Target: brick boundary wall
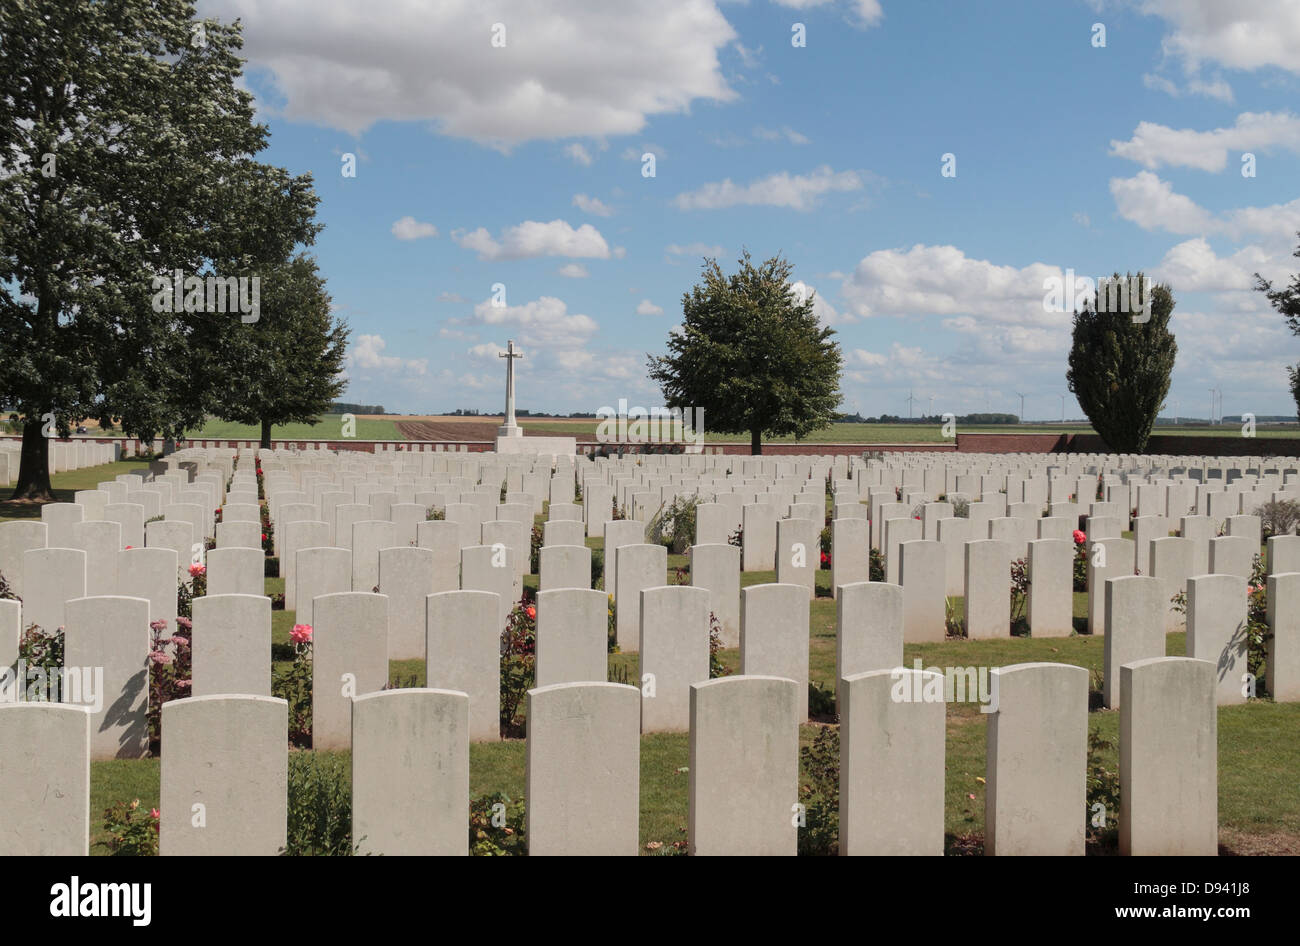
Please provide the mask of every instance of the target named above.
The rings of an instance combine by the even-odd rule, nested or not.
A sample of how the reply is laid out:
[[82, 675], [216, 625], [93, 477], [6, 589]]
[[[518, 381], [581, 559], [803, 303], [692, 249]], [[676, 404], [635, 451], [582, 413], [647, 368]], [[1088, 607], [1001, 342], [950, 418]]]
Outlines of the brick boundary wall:
[[[971, 453], [1110, 453], [1098, 434], [958, 433], [954, 442], [870, 443], [764, 443], [763, 456], [858, 455], [875, 452], [948, 452]], [[1147, 453], [1170, 455], [1233, 456], [1300, 456], [1300, 437], [1289, 438], [1157, 434], [1150, 437]], [[376, 444], [393, 445], [397, 452], [410, 452], [414, 448], [443, 446], [443, 452], [480, 453], [494, 450], [495, 441], [459, 441], [281, 440], [272, 440], [273, 447], [307, 451], [308, 443], [323, 449], [373, 454]], [[711, 455], [749, 455], [749, 443], [705, 443], [704, 452]], [[222, 439], [189, 439], [184, 446], [234, 448], [249, 441]], [[122, 443], [122, 438], [79, 437], [55, 441], [61, 443]], [[607, 446], [590, 440], [577, 442], [578, 455], [594, 453]], [[21, 437], [0, 435], [0, 440], [21, 441]], [[630, 449], [624, 455], [640, 455]]]
[[[1300, 456], [1300, 438], [1261, 437], [1185, 435], [1156, 435], [1149, 438], [1147, 453], [1175, 455], [1237, 456]], [[1105, 452], [1104, 442], [1097, 434], [1079, 434], [1070, 436], [1069, 451], [1090, 453]]]

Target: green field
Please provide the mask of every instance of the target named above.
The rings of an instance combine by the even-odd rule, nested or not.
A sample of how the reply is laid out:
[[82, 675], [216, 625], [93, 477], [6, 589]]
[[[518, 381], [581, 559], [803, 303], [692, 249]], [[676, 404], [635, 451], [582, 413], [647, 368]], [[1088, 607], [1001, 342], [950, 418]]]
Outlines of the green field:
[[[342, 415], [322, 415], [316, 425], [301, 423], [272, 426], [272, 438], [278, 440], [337, 440], [342, 438]], [[187, 432], [188, 439], [226, 439], [258, 442], [261, 435], [260, 426], [238, 424], [209, 418], [202, 428]], [[402, 440], [394, 420], [356, 418], [355, 423], [355, 440]]]
[[[867, 444], [953, 442], [952, 438], [945, 438], [939, 424], [882, 424], [840, 423], [816, 431], [800, 441], [792, 437], [763, 438], [765, 443], [862, 443]], [[1031, 434], [1094, 434], [1090, 425], [1066, 424], [983, 425], [957, 425], [956, 433]], [[600, 420], [529, 419], [521, 417], [520, 424], [528, 430], [540, 434], [594, 437]], [[1152, 435], [1203, 436], [1238, 436], [1241, 428], [1236, 425], [1157, 427]], [[1255, 435], [1261, 438], [1300, 438], [1300, 427], [1291, 425], [1276, 427], [1258, 427]], [[711, 443], [750, 443], [749, 434], [728, 434], [709, 431], [706, 424], [705, 441]]]
[[[880, 424], [842, 423], [818, 430], [801, 440], [788, 436], [765, 438], [763, 443], [782, 444], [802, 442], [834, 444], [953, 443], [953, 438], [945, 438], [939, 424]], [[575, 437], [581, 440], [594, 440], [601, 421], [594, 419], [533, 418], [520, 417], [519, 424], [532, 434]], [[341, 415], [322, 415], [316, 425], [297, 423], [272, 427], [272, 437], [278, 440], [339, 440], [342, 435]], [[1031, 424], [1018, 425], [957, 425], [956, 433], [1029, 434], [1094, 434], [1093, 428], [1084, 424]], [[219, 439], [259, 441], [261, 427], [231, 423], [210, 418], [201, 428], [187, 432], [188, 439]], [[402, 414], [391, 418], [359, 418], [355, 420], [355, 440], [404, 441], [396, 426]], [[1190, 437], [1202, 436], [1233, 437], [1241, 434], [1237, 424], [1220, 425], [1162, 426], [1155, 428], [1152, 435]], [[1300, 438], [1300, 425], [1257, 426], [1256, 436], [1263, 439]], [[731, 434], [709, 431], [706, 424], [705, 439], [707, 443], [750, 443], [748, 433]], [[484, 415], [483, 422], [496, 423], [496, 417]]]

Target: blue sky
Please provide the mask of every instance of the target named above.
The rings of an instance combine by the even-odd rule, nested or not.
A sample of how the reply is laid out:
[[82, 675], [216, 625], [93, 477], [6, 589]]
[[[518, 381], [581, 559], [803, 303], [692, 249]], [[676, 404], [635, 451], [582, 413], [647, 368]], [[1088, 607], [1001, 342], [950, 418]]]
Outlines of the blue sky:
[[[504, 364], [495, 355], [511, 337], [527, 353], [517, 375], [519, 406], [547, 412], [662, 402], [645, 373], [645, 353], [662, 351], [706, 253], [730, 270], [743, 247], [760, 259], [783, 252], [845, 350], [844, 408], [867, 414], [920, 412], [1018, 411], [1022, 392], [1028, 419], [1061, 416], [1070, 315], [1043, 311], [1044, 279], [1068, 269], [1090, 276], [1142, 269], [1170, 284], [1177, 302], [1172, 327], [1180, 347], [1167, 414], [1206, 416], [1211, 387], [1221, 388], [1223, 413], [1294, 414], [1285, 367], [1300, 361], [1300, 344], [1251, 284], [1254, 271], [1281, 282], [1293, 274], [1300, 219], [1300, 0], [1183, 0], [948, 2], [865, 0], [400, 2], [392, 0], [199, 0], [200, 14], [244, 21], [247, 81], [272, 132], [266, 159], [315, 176], [324, 231], [314, 248], [337, 308], [353, 329], [345, 399], [418, 414], [468, 407], [501, 410]], [[342, 154], [356, 154], [356, 177], [342, 176]], [[940, 175], [945, 152], [956, 156], [956, 177]], [[1243, 153], [1255, 155], [1255, 177], [1241, 174]], [[643, 154], [655, 154], [655, 177], [642, 176]], [[806, 47], [792, 46], [793, 24], [804, 24]], [[505, 306], [490, 304], [496, 283], [505, 286]], [[504, 24], [504, 46], [492, 46], [494, 24]], [[1105, 26], [1105, 47], [1094, 45], [1096, 23]], [[1064, 414], [1081, 416], [1071, 396]]]

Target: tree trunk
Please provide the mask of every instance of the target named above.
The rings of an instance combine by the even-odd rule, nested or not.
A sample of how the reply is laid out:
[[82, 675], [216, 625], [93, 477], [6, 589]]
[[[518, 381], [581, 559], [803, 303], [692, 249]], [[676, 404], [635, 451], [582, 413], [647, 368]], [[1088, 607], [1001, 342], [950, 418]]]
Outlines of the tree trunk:
[[761, 429], [756, 429], [751, 430], [751, 454], [756, 456], [762, 454]]
[[261, 423], [261, 432], [260, 447], [264, 449], [271, 449], [272, 424], [270, 420], [263, 419]]
[[11, 499], [33, 500], [47, 502], [54, 500], [49, 471], [49, 439], [43, 435], [39, 413], [33, 413], [24, 421], [20, 466], [16, 485]]

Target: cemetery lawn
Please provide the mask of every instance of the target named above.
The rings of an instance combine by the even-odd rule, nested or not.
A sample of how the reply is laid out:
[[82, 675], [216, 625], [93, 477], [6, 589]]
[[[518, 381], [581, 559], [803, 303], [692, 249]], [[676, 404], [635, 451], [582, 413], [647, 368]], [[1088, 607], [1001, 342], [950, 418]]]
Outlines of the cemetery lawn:
[[[148, 461], [134, 458], [68, 472], [53, 474], [50, 479], [56, 502], [73, 503], [76, 490], [95, 490], [100, 482], [110, 481], [119, 475], [131, 473], [148, 473]], [[0, 501], [0, 521], [15, 519], [41, 519], [41, 503]], [[0, 487], [0, 495], [11, 495], [12, 488]]]
[[[1300, 854], [1300, 783], [1290, 774], [1300, 770], [1300, 703], [1280, 704], [1259, 700], [1218, 710], [1220, 854]], [[686, 733], [663, 733], [641, 737], [640, 836], [643, 855], [676, 854], [673, 843], [686, 840], [689, 778], [689, 745]], [[1060, 638], [952, 639], [939, 643], [904, 645], [905, 666], [919, 658], [926, 667], [994, 667], [1033, 661], [1070, 663], [1088, 669], [1099, 686], [1105, 639], [1082, 635]], [[945, 827], [949, 842], [983, 835], [985, 759], [987, 718], [973, 703], [947, 705]], [[106, 854], [103, 812], [113, 804], [139, 799], [144, 816], [160, 802], [160, 761], [142, 760], [91, 762], [91, 854]], [[512, 798], [523, 796], [526, 782], [525, 741], [473, 744], [470, 749], [470, 796], [500, 791]], [[836, 603], [829, 596], [829, 570], [816, 573], [818, 597], [810, 603], [809, 680], [834, 693]], [[72, 501], [72, 492], [146, 465], [141, 461], [128, 461], [53, 476], [60, 501]], [[1108, 768], [1118, 771], [1118, 711], [1093, 711], [1088, 726], [1111, 745], [1101, 753]], [[289, 665], [289, 632], [296, 620], [294, 611], [272, 611], [272, 644], [275, 669]], [[423, 660], [390, 661], [390, 684], [402, 686], [425, 685]], [[615, 654], [609, 656], [610, 675], [633, 681], [639, 679], [636, 654]], [[39, 517], [39, 506], [0, 504], [0, 518]], [[801, 745], [808, 746], [833, 717], [824, 715], [801, 727]], [[741, 587], [775, 581], [774, 572], [742, 572]], [[1185, 633], [1167, 634], [1166, 654], [1185, 655]], [[1077, 627], [1087, 619], [1087, 594], [1075, 593], [1074, 612]], [[723, 650], [722, 661], [733, 673], [739, 672], [739, 651]], [[266, 594], [283, 593], [283, 579], [267, 578]], [[669, 581], [675, 568], [688, 564], [685, 556], [669, 555]], [[588, 539], [589, 548], [602, 549], [601, 539]], [[533, 574], [524, 582], [535, 589], [537, 578]]]
[[[1286, 775], [1300, 770], [1300, 744], [1293, 736], [1300, 727], [1300, 705], [1255, 701], [1246, 705], [1219, 709], [1219, 789], [1221, 854], [1300, 854], [1300, 783]], [[641, 854], [660, 856], [676, 853], [672, 843], [686, 840], [689, 779], [689, 743], [686, 733], [660, 733], [641, 737]], [[1104, 657], [1104, 638], [1076, 635], [1062, 638], [951, 639], [941, 643], [904, 645], [904, 664], [910, 667], [917, 658], [927, 667], [995, 667], [1035, 661], [1068, 663], [1088, 669], [1099, 685]], [[987, 718], [974, 704], [947, 705], [945, 827], [950, 843], [983, 833]], [[138, 798], [146, 809], [159, 803], [158, 760], [92, 763], [92, 842], [102, 839], [102, 812], [110, 803]], [[526, 746], [522, 739], [474, 744], [470, 748], [470, 796], [501, 792], [513, 799], [524, 795], [526, 784]], [[836, 602], [829, 597], [829, 571], [817, 573], [819, 597], [810, 603], [810, 680], [834, 693]], [[1111, 745], [1101, 754], [1111, 771], [1118, 771], [1118, 711], [1093, 711], [1089, 717], [1089, 727]], [[289, 632], [296, 618], [293, 611], [272, 611], [275, 668], [287, 667]], [[423, 687], [426, 672], [422, 660], [390, 661], [390, 684]], [[631, 681], [639, 679], [637, 654], [614, 653], [609, 656], [610, 675]], [[801, 727], [800, 744], [807, 747], [833, 717], [825, 716]], [[1167, 634], [1166, 654], [1185, 655], [1185, 633]], [[742, 572], [742, 587], [776, 580], [773, 572]], [[739, 651], [731, 648], [720, 654], [732, 673], [739, 673]], [[1086, 621], [1086, 593], [1075, 594], [1075, 618]], [[267, 594], [283, 591], [283, 579], [266, 579]], [[669, 556], [669, 570], [686, 564], [686, 556]], [[601, 549], [601, 539], [588, 539], [589, 547]], [[535, 589], [537, 576], [529, 575], [524, 582]]]

